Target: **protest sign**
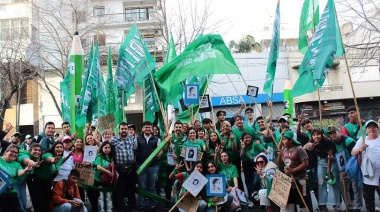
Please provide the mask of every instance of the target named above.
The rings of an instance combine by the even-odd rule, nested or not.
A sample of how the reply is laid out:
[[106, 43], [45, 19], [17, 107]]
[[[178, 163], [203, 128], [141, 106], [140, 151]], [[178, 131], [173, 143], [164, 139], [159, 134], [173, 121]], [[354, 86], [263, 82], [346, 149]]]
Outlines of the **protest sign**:
[[84, 166], [81, 164], [77, 163], [76, 162], [75, 167], [80, 173], [80, 178], [79, 180], [84, 182], [85, 184], [90, 185], [92, 186], [94, 183], [94, 173], [92, 169], [92, 166]]
[[181, 200], [177, 205], [178, 208], [180, 208], [185, 211], [190, 212], [196, 212], [198, 208], [200, 199], [198, 199], [192, 196], [187, 196]]
[[281, 208], [285, 208], [286, 207], [289, 196], [290, 190], [291, 188], [292, 178], [286, 175], [280, 171], [276, 170], [273, 181], [271, 190], [268, 197], [271, 200], [277, 205]]
[[95, 159], [97, 155], [98, 146], [92, 146], [86, 145], [84, 151], [84, 157], [83, 161], [86, 162], [92, 163]]
[[183, 184], [183, 187], [187, 189], [195, 198], [207, 183], [208, 182], [207, 178], [202, 175], [199, 171], [195, 170], [191, 173], [191, 174], [185, 181]]
[[107, 129], [110, 128], [111, 128], [111, 129], [116, 127], [116, 124], [114, 114], [110, 114], [103, 116], [99, 117], [98, 124], [98, 128], [100, 132], [102, 132]]

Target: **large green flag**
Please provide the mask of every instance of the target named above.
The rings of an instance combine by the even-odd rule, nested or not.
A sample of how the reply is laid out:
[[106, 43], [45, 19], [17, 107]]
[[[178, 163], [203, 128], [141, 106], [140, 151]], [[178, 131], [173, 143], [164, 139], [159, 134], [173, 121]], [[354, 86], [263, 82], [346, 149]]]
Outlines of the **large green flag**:
[[304, 2], [301, 13], [299, 25], [299, 34], [298, 45], [298, 49], [301, 53], [305, 54], [308, 48], [309, 44], [308, 45], [307, 32], [310, 30], [315, 30], [317, 25], [319, 21], [319, 5], [318, 0], [304, 0]]
[[166, 64], [173, 60], [177, 55], [174, 42], [173, 38], [171, 35], [170, 39], [167, 53], [165, 59], [165, 64]]
[[164, 65], [160, 70], [155, 73], [157, 83], [165, 92], [169, 92], [172, 87], [180, 83], [191, 75], [198, 76], [205, 74], [240, 74], [239, 70], [228, 49], [220, 35], [211, 35], [205, 35], [198, 38], [188, 45], [182, 53], [176, 57], [169, 63]]
[[309, 47], [298, 70], [299, 77], [294, 86], [291, 93], [292, 97], [303, 95], [303, 94], [313, 92], [322, 86], [333, 63], [335, 58], [341, 56], [344, 52], [344, 48], [340, 36], [337, 20], [336, 20], [334, 4], [333, 0], [328, 0], [315, 33], [312, 39]]
[[264, 92], [271, 98], [272, 98], [273, 92], [273, 84], [275, 76], [277, 60], [279, 55], [279, 51], [280, 47], [279, 48], [280, 34], [280, 14], [279, 3], [277, 3], [276, 14], [273, 29], [272, 39], [270, 45], [270, 50], [267, 69], [266, 77], [264, 85]]
[[113, 80], [112, 67], [112, 56], [111, 47], [110, 45], [108, 50], [107, 69], [106, 88], [106, 114], [110, 114], [115, 112], [116, 108], [115, 101], [115, 92]]
[[64, 79], [60, 84], [61, 102], [61, 104], [62, 118], [64, 122], [68, 122], [71, 123], [71, 119], [70, 102], [70, 66], [68, 66], [66, 70], [66, 74]]
[[120, 88], [125, 91], [126, 98], [128, 99], [129, 97], [135, 90], [134, 83], [140, 83], [142, 86], [143, 79], [148, 75], [150, 71], [154, 69], [156, 65], [155, 60], [151, 56], [143, 41], [139, 31], [136, 25], [137, 24], [133, 24], [126, 38], [120, 47], [117, 66], [115, 77], [115, 83], [116, 87]]
[[88, 75], [87, 83], [83, 85], [84, 89], [84, 95], [80, 97], [80, 107], [77, 114], [78, 119], [77, 119], [76, 123], [78, 127], [85, 126], [86, 122], [90, 122], [94, 119], [98, 119], [99, 116], [105, 115], [106, 105], [105, 101], [106, 97], [105, 92], [105, 85], [103, 77], [101, 72], [100, 65], [99, 50], [97, 43], [92, 60], [90, 69]]

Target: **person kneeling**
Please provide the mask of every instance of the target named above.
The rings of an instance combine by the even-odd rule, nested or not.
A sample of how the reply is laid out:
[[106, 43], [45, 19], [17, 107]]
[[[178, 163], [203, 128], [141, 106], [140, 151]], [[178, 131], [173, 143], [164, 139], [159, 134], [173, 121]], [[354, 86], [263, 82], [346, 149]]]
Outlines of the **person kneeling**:
[[72, 212], [87, 211], [85, 207], [83, 202], [81, 201], [77, 181], [80, 176], [79, 170], [73, 169], [70, 173], [67, 180], [62, 180], [56, 183], [53, 188], [52, 192], [53, 194], [52, 199], [50, 203], [50, 209], [54, 212]]

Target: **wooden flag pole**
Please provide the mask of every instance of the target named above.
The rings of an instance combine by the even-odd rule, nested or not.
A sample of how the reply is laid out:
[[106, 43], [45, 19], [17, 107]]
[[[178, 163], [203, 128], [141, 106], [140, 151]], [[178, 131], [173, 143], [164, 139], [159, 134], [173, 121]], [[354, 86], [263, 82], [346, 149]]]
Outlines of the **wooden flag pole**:
[[[261, 116], [263, 116], [263, 114], [261, 110], [258, 106], [256, 101], [255, 98], [253, 98], [255, 105]], [[240, 76], [241, 76], [244, 83], [247, 89], [248, 87], [248, 85], [242, 74], [240, 72]]]
[[[365, 144], [364, 130], [363, 129], [362, 122], [358, 105], [355, 93], [353, 86], [352, 80], [349, 67], [348, 64], [347, 58], [345, 53], [344, 52], [345, 66], [346, 64], [347, 73], [349, 80], [352, 93], [354, 99], [354, 103], [356, 108], [356, 112], [358, 116], [358, 123], [361, 134], [363, 144]], [[335, 15], [338, 27], [339, 35], [342, 42], [342, 39], [341, 32], [339, 26], [339, 21], [336, 10], [334, 1], [333, 3], [335, 12]]]
[[198, 117], [199, 112], [201, 103], [203, 96], [207, 93], [207, 91], [209, 83], [209, 76], [207, 75], [206, 83], [207, 87], [203, 93], [200, 97], [202, 97], [202, 98], [199, 98], [199, 104], [197, 105], [199, 105], [196, 113], [196, 117]]
[[126, 120], [126, 116], [124, 108], [125, 108], [125, 100], [124, 95], [125, 97], [125, 92], [122, 88], [122, 119], [124, 123]]
[[318, 92], [318, 97], [319, 111], [320, 126], [320, 127], [321, 131], [323, 127], [322, 122], [322, 108], [320, 96], [320, 90], [318, 87], [317, 94]]

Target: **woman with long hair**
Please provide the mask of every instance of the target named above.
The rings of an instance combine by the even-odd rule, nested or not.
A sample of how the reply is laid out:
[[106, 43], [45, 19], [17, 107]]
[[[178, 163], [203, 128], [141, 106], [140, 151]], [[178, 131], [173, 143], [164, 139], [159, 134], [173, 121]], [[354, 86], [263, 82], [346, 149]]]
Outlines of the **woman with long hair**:
[[30, 164], [23, 169], [20, 164], [16, 160], [18, 156], [19, 152], [19, 147], [14, 144], [10, 144], [5, 151], [3, 155], [0, 159], [0, 168], [6, 172], [9, 176], [8, 180], [12, 183], [0, 194], [0, 211], [13, 211], [18, 212], [25, 211], [21, 207], [17, 193], [17, 189], [11, 184], [16, 184], [19, 177], [25, 176], [27, 174], [32, 170], [34, 164]]
[[[188, 140], [184, 142], [183, 147], [183, 148], [190, 147], [197, 147], [198, 152], [206, 152], [207, 150], [205, 142], [203, 140], [197, 139], [197, 136], [196, 129], [191, 127], [188, 131], [188, 135], [187, 136]], [[185, 166], [187, 171], [189, 171], [193, 168], [189, 162], [185, 160]], [[194, 155], [194, 157], [199, 157], [196, 155]], [[201, 158], [200, 162], [202, 160]]]
[[[28, 186], [34, 209], [36, 211], [46, 212], [49, 211], [49, 204], [51, 197], [51, 189], [53, 180], [58, 174], [60, 167], [64, 162], [63, 153], [63, 143], [59, 141], [54, 143], [50, 148], [42, 157], [43, 162], [41, 164], [39, 168], [35, 168], [32, 179], [28, 180]], [[64, 158], [67, 159], [68, 157]]]
[[[112, 172], [116, 169], [109, 170], [108, 167], [113, 166], [114, 166], [113, 151], [113, 149], [108, 141], [104, 141], [101, 145], [99, 153], [92, 165], [96, 167], [94, 178], [94, 186], [97, 187], [104, 187], [102, 188], [113, 186], [113, 185], [106, 184], [102, 181], [101, 176], [102, 173], [109, 175], [111, 177], [113, 177], [114, 173]], [[99, 211], [104, 212], [104, 211], [111, 212], [112, 212], [113, 208], [112, 197], [112, 192], [101, 191], [99, 194], [97, 201], [98, 201], [98, 207]]]
[[208, 150], [205, 157], [206, 159], [206, 163], [211, 162], [213, 162], [215, 159], [216, 149], [217, 145], [220, 145], [221, 141], [218, 134], [215, 132], [211, 132], [209, 138], [208, 137], [208, 142], [206, 144], [208, 148], [207, 148]]
[[[216, 211], [216, 209], [215, 205], [217, 205], [218, 209], [219, 212], [222, 208], [223, 207], [225, 211], [229, 211], [230, 207], [234, 197], [233, 194], [230, 193], [232, 189], [232, 187], [228, 184], [230, 183], [226, 183], [226, 187], [227, 199], [225, 202], [223, 201], [224, 197], [208, 197], [204, 191], [204, 188], [202, 194], [203, 194], [203, 198], [207, 203], [208, 201], [208, 205], [206, 209], [207, 212], [211, 212]], [[217, 167], [215, 163], [213, 162], [208, 162], [206, 168], [205, 174], [219, 174], [218, 170], [217, 172]]]

